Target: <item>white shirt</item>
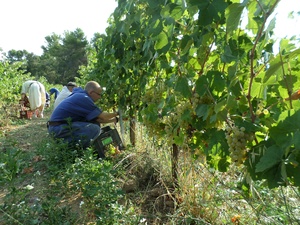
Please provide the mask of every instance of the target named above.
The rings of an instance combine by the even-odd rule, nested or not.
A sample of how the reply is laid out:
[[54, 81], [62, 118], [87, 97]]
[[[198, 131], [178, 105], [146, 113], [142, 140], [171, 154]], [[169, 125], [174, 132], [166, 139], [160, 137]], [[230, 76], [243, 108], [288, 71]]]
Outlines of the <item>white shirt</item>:
[[37, 81], [31, 80], [27, 80], [29, 81], [25, 81], [22, 86], [21, 94], [26, 94], [28, 93], [29, 97], [28, 95], [31, 110], [34, 110], [42, 106], [42, 108], [44, 107], [46, 100], [46, 93], [44, 85]]
[[73, 92], [70, 92], [68, 88], [66, 87], [68, 86], [64, 86], [59, 94], [55, 100], [54, 105], [54, 110], [60, 102], [61, 102]]

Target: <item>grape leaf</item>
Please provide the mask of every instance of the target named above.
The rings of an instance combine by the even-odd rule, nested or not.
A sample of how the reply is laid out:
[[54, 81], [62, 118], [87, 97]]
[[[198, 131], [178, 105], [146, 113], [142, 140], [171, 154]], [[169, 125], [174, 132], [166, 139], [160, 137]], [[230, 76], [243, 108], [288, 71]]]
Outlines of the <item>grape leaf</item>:
[[233, 3], [235, 4], [231, 4], [226, 10], [226, 18], [227, 16], [226, 23], [226, 28], [228, 33], [230, 33], [238, 28], [238, 26], [240, 22], [242, 13], [244, 9], [244, 7], [243, 5], [238, 3]]
[[262, 172], [266, 170], [271, 168], [281, 162], [284, 154], [284, 150], [278, 146], [274, 145], [267, 149], [265, 153], [262, 157], [259, 162], [256, 166], [256, 172]]

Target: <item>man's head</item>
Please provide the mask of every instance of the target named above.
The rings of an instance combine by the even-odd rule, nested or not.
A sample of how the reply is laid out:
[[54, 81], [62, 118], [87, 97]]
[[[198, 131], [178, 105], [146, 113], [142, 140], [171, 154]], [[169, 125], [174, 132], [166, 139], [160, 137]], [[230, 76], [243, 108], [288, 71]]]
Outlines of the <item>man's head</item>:
[[102, 91], [102, 88], [97, 82], [93, 81], [89, 81], [85, 86], [85, 90], [88, 94], [93, 100], [94, 102], [98, 100], [99, 99], [100, 99]]
[[77, 87], [76, 83], [74, 82], [68, 82], [68, 84], [66, 85], [69, 91], [72, 92], [73, 90], [73, 88]]

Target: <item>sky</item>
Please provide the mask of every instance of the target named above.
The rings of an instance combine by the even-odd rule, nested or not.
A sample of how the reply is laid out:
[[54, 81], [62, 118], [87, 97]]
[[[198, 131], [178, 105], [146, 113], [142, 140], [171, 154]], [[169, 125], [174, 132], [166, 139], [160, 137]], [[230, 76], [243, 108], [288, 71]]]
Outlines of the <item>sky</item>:
[[108, 25], [107, 20], [117, 6], [116, 0], [38, 0], [0, 0], [0, 47], [5, 53], [12, 49], [19, 50], [24, 50], [24, 49], [37, 55], [41, 55], [43, 52], [41, 48], [42, 45], [46, 45], [45, 37], [54, 34], [63, 35], [65, 31], [74, 31], [78, 28], [82, 29], [87, 38], [88, 42], [92, 39], [95, 33], [105, 33], [105, 30]]
[[[46, 0], [0, 0], [0, 47], [5, 53], [12, 49], [19, 50], [25, 50], [41, 56], [42, 52], [41, 46], [46, 44], [45, 37], [54, 34], [63, 35], [65, 31], [74, 31], [78, 28], [82, 29], [89, 42], [92, 39], [95, 33], [104, 33], [107, 26], [107, 20], [117, 6], [117, 0]], [[276, 11], [276, 24], [275, 33], [278, 38], [288, 37], [294, 35], [300, 37], [299, 18], [288, 19], [288, 13], [292, 11], [300, 12], [300, 7], [299, 0], [281, 0]]]
[[[274, 15], [276, 19], [276, 25], [274, 31], [275, 35], [280, 39], [281, 38], [290, 37], [295, 35], [298, 38], [300, 38], [300, 25], [299, 27], [300, 19], [300, 1], [298, 0], [281, 0], [275, 10]], [[292, 18], [288, 18], [290, 12], [295, 12], [293, 13], [294, 17]]]

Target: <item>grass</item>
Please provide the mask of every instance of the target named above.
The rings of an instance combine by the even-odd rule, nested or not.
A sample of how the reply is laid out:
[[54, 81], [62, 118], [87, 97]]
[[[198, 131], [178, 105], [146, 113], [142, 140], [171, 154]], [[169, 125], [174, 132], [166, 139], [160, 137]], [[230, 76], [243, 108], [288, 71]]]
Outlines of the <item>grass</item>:
[[9, 224], [164, 224], [268, 224], [300, 224], [299, 190], [294, 187], [283, 187], [271, 190], [266, 187], [263, 182], [252, 182], [250, 195], [242, 188], [241, 183], [244, 177], [240, 169], [233, 167], [227, 173], [221, 173], [208, 168], [204, 158], [195, 161], [186, 153], [181, 152], [179, 166], [179, 188], [174, 188], [171, 177], [170, 148], [147, 137], [145, 131], [139, 127], [136, 134], [138, 140], [135, 147], [129, 146], [127, 150], [119, 155], [109, 157], [103, 161], [99, 161], [94, 157], [92, 149], [87, 151], [83, 154], [74, 149], [69, 149], [62, 143], [58, 143], [49, 138], [46, 129], [46, 122], [51, 112], [48, 108], [44, 119], [16, 120], [15, 124], [1, 128], [0, 144], [0, 225]]

